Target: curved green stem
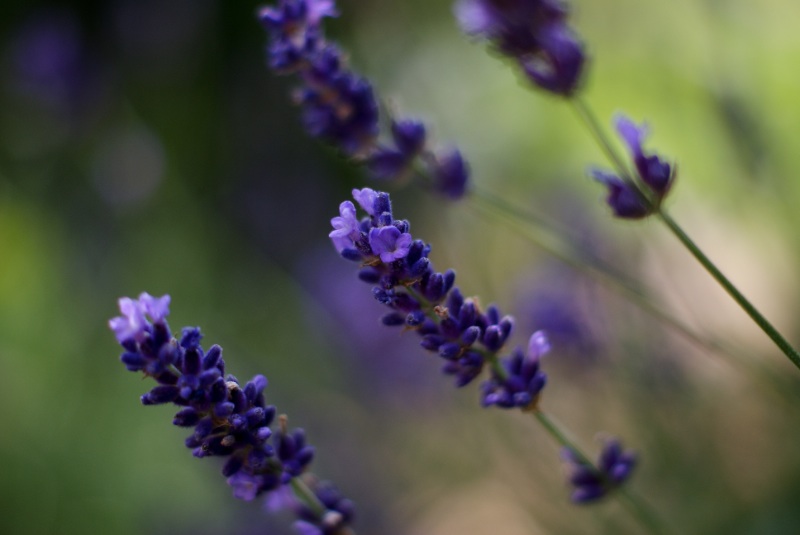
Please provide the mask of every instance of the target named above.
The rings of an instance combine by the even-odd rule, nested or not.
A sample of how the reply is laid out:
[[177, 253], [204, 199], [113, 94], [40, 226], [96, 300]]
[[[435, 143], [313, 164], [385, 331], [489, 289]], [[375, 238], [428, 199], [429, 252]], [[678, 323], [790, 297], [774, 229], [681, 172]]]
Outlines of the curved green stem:
[[[648, 504], [642, 499], [623, 486], [623, 487], [613, 489], [613, 493], [629, 513], [645, 528], [654, 535], [664, 535], [668, 532], [666, 528], [655, 515]], [[569, 449], [580, 463], [591, 468], [600, 478], [605, 479], [605, 477], [597, 467], [582, 451], [577, 445], [576, 441], [570, 437], [566, 431], [555, 420], [540, 409], [535, 409], [533, 413], [537, 420], [557, 443], [561, 446]]]
[[788, 358], [794, 365], [800, 369], [800, 354], [764, 316], [758, 310], [715, 265], [673, 219], [661, 208], [656, 214], [677, 238], [706, 270], [723, 288]]

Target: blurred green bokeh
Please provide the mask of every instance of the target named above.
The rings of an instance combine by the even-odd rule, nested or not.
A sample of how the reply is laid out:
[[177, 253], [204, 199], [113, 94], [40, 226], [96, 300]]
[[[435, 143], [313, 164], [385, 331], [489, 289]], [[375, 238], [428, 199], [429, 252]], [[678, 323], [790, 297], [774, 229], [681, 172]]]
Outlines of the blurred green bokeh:
[[[359, 503], [358, 533], [437, 535], [639, 533], [616, 501], [581, 509], [569, 505], [557, 449], [530, 416], [478, 408], [475, 385], [457, 392], [412, 337], [378, 326], [379, 307], [328, 243], [329, 221], [352, 187], [372, 185], [361, 171], [304, 134], [290, 97], [293, 81], [276, 77], [264, 67], [265, 34], [254, 19], [256, 3], [196, 0], [6, 1], [0, 20], [0, 413], [0, 534], [290, 533], [289, 519], [233, 499], [214, 460], [192, 459], [167, 407], [142, 407], [137, 398], [150, 387], [118, 363], [118, 347], [107, 327], [118, 297], [146, 292], [172, 295], [171, 326], [200, 325], [208, 342], [223, 345], [229, 370], [241, 379], [261, 372], [271, 380], [266, 394], [317, 446], [316, 471]], [[409, 187], [392, 192], [396, 216], [412, 220], [414, 234], [432, 243], [437, 268], [456, 267], [462, 290], [517, 316], [516, 343], [541, 326], [556, 329], [544, 404], [594, 453], [598, 431], [618, 435], [642, 457], [632, 485], [679, 534], [794, 534], [800, 532], [799, 401], [688, 342], [596, 280], [565, 268], [500, 220], [483, 216], [473, 199], [453, 205]], [[800, 170], [800, 70], [800, 4], [789, 0], [636, 2], [574, 2], [574, 24], [588, 44], [591, 61], [585, 95], [604, 121], [620, 110], [652, 126], [649, 146], [678, 162], [679, 178], [667, 205], [706, 251], [789, 338], [799, 343], [798, 300]], [[470, 160], [476, 185], [560, 222], [566, 240], [576, 240], [651, 289], [660, 306], [703, 333], [726, 340], [797, 390], [800, 376], [655, 221], [630, 224], [610, 219], [599, 187], [584, 177], [588, 165], [606, 165], [567, 103], [531, 90], [511, 67], [458, 33], [448, 0], [341, 2], [342, 17], [329, 23], [328, 32], [348, 50], [351, 61], [399, 111], [428, 120], [438, 141], [457, 144]]]

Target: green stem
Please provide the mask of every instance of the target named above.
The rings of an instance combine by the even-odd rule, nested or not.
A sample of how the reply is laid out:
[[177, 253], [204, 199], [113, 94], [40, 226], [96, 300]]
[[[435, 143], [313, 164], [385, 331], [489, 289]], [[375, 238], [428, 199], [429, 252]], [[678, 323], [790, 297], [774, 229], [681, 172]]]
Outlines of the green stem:
[[302, 503], [318, 517], [321, 519], [327, 511], [327, 509], [317, 496], [300, 477], [295, 477], [291, 479], [291, 486], [294, 493], [298, 500]]
[[[660, 522], [646, 502], [623, 486], [613, 489], [613, 493], [629, 513], [644, 527], [651, 533], [658, 535], [663, 535], [667, 532], [665, 526]], [[587, 457], [563, 428], [551, 417], [539, 409], [532, 411], [537, 420], [557, 443], [561, 446], [569, 449], [581, 464], [588, 466], [602, 478], [606, 479], [604, 475], [591, 460]]]
[[800, 369], [800, 355], [781, 334], [756, 308], [716, 266], [691, 239], [675, 221], [661, 208], [657, 213], [658, 217], [665, 223], [670, 230], [695, 258], [764, 332], [791, 361], [794, 365]]
[[779, 332], [744, 296], [733, 284], [710, 260], [673, 219], [656, 203], [631, 179], [626, 166], [613, 147], [607, 135], [588, 104], [583, 100], [577, 97], [569, 100], [592, 136], [620, 174], [622, 178], [638, 189], [653, 207], [654, 212], [696, 259], [791, 361], [800, 370], [800, 355]]
[[581, 97], [576, 96], [568, 100], [570, 104], [601, 149], [616, 168], [622, 179], [632, 183], [631, 176], [624, 161], [617, 153], [592, 109]]

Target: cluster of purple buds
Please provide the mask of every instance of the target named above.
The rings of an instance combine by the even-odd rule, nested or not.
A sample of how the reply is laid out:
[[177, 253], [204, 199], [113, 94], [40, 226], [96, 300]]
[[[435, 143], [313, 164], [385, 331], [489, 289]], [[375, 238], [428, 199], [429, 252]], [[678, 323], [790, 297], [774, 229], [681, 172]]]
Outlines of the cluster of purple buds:
[[[234, 376], [225, 374], [225, 365], [220, 346], [214, 345], [206, 353], [200, 345], [201, 334], [198, 328], [183, 328], [180, 340], [173, 337], [166, 321], [170, 299], [168, 294], [158, 299], [144, 292], [137, 300], [123, 298], [119, 300], [121, 315], [110, 320], [109, 325], [124, 350], [120, 358], [129, 371], [140, 372], [153, 378], [159, 384], [141, 397], [143, 405], [173, 403], [181, 408], [172, 421], [177, 426], [195, 428], [185, 442], [197, 458], [212, 456], [227, 458], [222, 471], [237, 498], [249, 501], [264, 493], [280, 491], [306, 472], [314, 456], [314, 449], [306, 444], [304, 432], [300, 429], [287, 431], [285, 417], [280, 417], [280, 430], [274, 434], [270, 426], [275, 419], [276, 408], [265, 404], [263, 391], [267, 384], [266, 378], [260, 374], [242, 386]], [[340, 509], [329, 509], [324, 505], [324, 511], [298, 510], [298, 529], [303, 528], [302, 533], [312, 534], [308, 526], [317, 527], [319, 534], [332, 535], [344, 529], [352, 516], [352, 503], [339, 497]], [[319, 503], [326, 504], [330, 493], [328, 486], [319, 484], [313, 490]]]
[[574, 488], [570, 498], [574, 503], [581, 504], [596, 502], [621, 485], [628, 479], [636, 466], [637, 458], [634, 452], [623, 450], [619, 441], [615, 439], [608, 439], [605, 443], [596, 467], [592, 466], [569, 448], [563, 448], [561, 457], [568, 463], [569, 481]]
[[631, 181], [608, 172], [596, 169], [591, 170], [592, 177], [605, 185], [608, 191], [607, 202], [617, 217], [628, 219], [639, 219], [650, 215], [656, 211], [674, 183], [675, 168], [656, 155], [647, 155], [641, 147], [648, 132], [646, 124], [639, 126], [625, 116], [619, 115], [615, 120], [617, 132], [626, 144], [633, 160], [636, 173], [642, 184], [641, 188]]
[[487, 40], [502, 54], [511, 58], [517, 62], [531, 81], [543, 89], [558, 95], [571, 96], [579, 86], [586, 57], [581, 43], [567, 23], [568, 10], [560, 0], [459, 0], [455, 8], [458, 21], [464, 32]]
[[390, 119], [390, 142], [380, 143], [380, 114], [378, 100], [369, 81], [350, 70], [339, 48], [325, 39], [322, 23], [324, 18], [338, 16], [334, 0], [280, 0], [278, 5], [261, 8], [259, 18], [271, 36], [268, 48], [269, 64], [277, 73], [298, 75], [303, 85], [295, 91], [295, 99], [303, 111], [303, 121], [309, 134], [333, 144], [345, 154], [363, 161], [376, 179], [399, 181], [416, 169], [414, 163], [419, 161], [435, 190], [451, 198], [459, 198], [466, 192], [469, 170], [459, 151], [451, 149], [446, 152], [436, 152], [429, 148], [425, 126], [419, 121]]
[[546, 385], [547, 376], [540, 369], [540, 358], [550, 351], [550, 345], [548, 339], [542, 331], [537, 331], [530, 338], [526, 354], [519, 348], [515, 348], [510, 357], [502, 362], [506, 372], [504, 379], [494, 375], [482, 385], [484, 406], [493, 405], [506, 408], [519, 407], [524, 408], [536, 405], [536, 397]]
[[361, 263], [359, 279], [374, 285], [373, 296], [392, 310], [381, 319], [385, 326], [400, 326], [415, 331], [421, 338], [422, 347], [439, 355], [445, 361], [442, 372], [455, 377], [457, 387], [467, 385], [480, 375], [487, 363], [491, 368], [491, 377], [483, 388], [483, 404], [487, 406], [533, 408], [545, 383], [545, 375], [539, 371], [539, 357], [549, 349], [542, 333], [534, 334], [527, 356], [518, 350], [508, 357], [498, 357], [512, 331], [513, 318], [502, 315], [497, 307], [492, 305], [483, 310], [476, 298], [465, 298], [455, 285], [455, 272], [451, 269], [443, 273], [435, 271], [429, 257], [431, 246], [411, 236], [409, 221], [393, 219], [389, 194], [366, 188], [353, 191], [353, 197], [367, 215], [359, 220], [355, 205], [348, 200], [340, 204], [340, 215], [331, 220], [334, 230], [329, 234], [337, 250], [344, 258]]

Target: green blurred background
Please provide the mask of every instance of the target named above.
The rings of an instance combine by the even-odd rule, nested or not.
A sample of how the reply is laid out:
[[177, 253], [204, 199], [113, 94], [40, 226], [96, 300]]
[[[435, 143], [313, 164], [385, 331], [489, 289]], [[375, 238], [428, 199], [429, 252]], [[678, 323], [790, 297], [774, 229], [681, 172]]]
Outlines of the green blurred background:
[[[200, 325], [208, 343], [223, 345], [229, 370], [241, 379], [261, 372], [270, 378], [267, 397], [318, 446], [316, 470], [359, 504], [358, 533], [437, 535], [639, 533], [615, 501], [581, 509], [569, 505], [557, 448], [529, 416], [479, 408], [475, 385], [457, 392], [438, 371], [439, 360], [417, 348], [415, 338], [377, 325], [382, 309], [328, 243], [329, 221], [352, 187], [371, 185], [359, 169], [304, 134], [289, 95], [294, 82], [274, 76], [264, 65], [265, 34], [253, 18], [257, 4], [235, 0], [124, 0], [52, 2], [5, 0], [0, 18], [0, 455], [0, 533], [227, 534], [290, 533], [289, 519], [233, 499], [214, 459], [196, 460], [182, 444], [186, 431], [171, 427], [172, 408], [140, 406], [138, 397], [150, 387], [118, 363], [119, 349], [106, 325], [121, 295], [172, 295], [171, 326]], [[794, 534], [800, 532], [800, 400], [698, 348], [581, 271], [568, 269], [506, 224], [476, 209], [476, 200], [450, 204], [418, 188], [392, 189], [396, 216], [412, 220], [413, 234], [432, 243], [437, 268], [456, 267], [462, 289], [516, 316], [518, 344], [537, 328], [549, 329], [554, 342], [544, 403], [594, 453], [598, 431], [619, 436], [642, 457], [631, 486], [680, 534]], [[677, 161], [680, 175], [668, 205], [689, 232], [792, 341], [799, 342], [798, 309], [800, 124], [800, 4], [788, 0], [635, 2], [575, 2], [574, 25], [587, 41], [591, 58], [585, 95], [605, 121], [620, 109], [654, 128], [648, 146]], [[611, 220], [600, 188], [585, 177], [588, 164], [606, 165], [570, 108], [559, 100], [530, 90], [508, 66], [462, 36], [452, 20], [450, 0], [339, 1], [343, 17], [328, 23], [328, 33], [348, 50], [353, 67], [373, 80], [382, 96], [404, 113], [426, 119], [442, 144], [456, 143], [469, 158], [478, 186], [559, 221], [566, 237], [646, 284], [662, 307], [698, 330], [725, 340], [797, 391], [800, 376], [655, 221], [630, 223]]]

